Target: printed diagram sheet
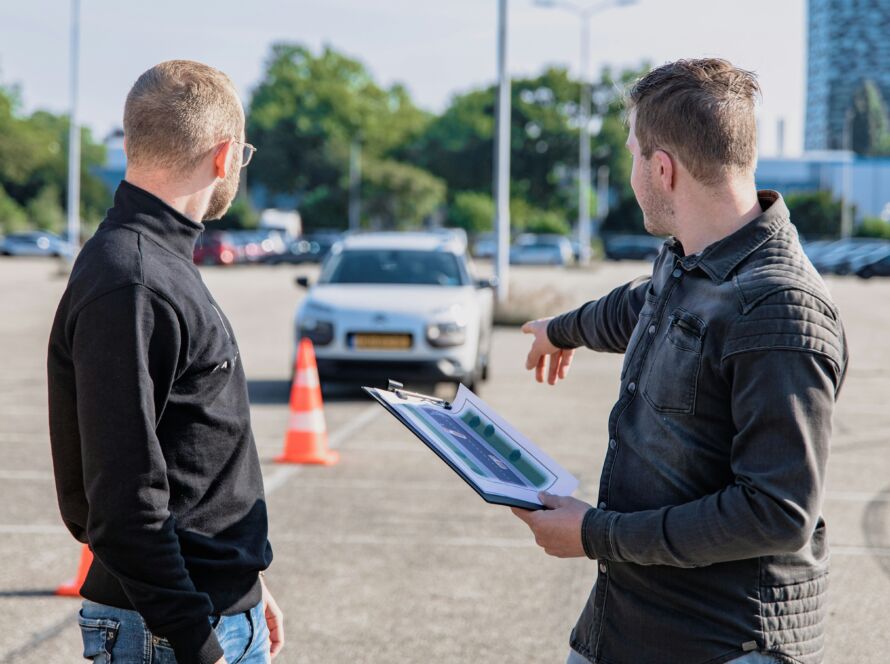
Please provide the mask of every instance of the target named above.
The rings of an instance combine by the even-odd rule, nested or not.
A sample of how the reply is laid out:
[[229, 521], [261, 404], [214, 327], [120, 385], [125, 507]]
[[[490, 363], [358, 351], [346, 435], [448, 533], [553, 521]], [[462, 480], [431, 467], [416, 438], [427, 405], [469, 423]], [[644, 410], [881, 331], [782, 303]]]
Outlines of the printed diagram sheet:
[[488, 502], [538, 509], [543, 507], [536, 495], [540, 490], [559, 495], [570, 495], [578, 485], [575, 478], [502, 418], [469, 389], [461, 384], [453, 404], [445, 404], [439, 400], [398, 390], [365, 389], [446, 462]]

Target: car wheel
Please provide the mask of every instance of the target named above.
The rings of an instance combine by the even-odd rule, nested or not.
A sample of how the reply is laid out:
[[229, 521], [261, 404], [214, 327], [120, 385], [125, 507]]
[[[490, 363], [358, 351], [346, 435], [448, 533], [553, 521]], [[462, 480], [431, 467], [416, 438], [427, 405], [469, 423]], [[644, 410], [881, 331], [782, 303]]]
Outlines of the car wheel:
[[865, 279], [869, 279], [874, 276], [874, 272], [871, 266], [866, 266], [857, 273], [859, 277]]

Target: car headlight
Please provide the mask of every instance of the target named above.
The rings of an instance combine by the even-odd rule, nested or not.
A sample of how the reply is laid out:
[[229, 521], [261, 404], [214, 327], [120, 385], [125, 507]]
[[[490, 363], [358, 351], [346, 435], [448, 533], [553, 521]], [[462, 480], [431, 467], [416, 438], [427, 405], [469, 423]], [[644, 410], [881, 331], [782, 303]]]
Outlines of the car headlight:
[[319, 319], [309, 316], [300, 320], [298, 327], [298, 337], [311, 339], [312, 343], [318, 346], [323, 346], [332, 342], [334, 335], [334, 327], [332, 322]]
[[463, 344], [466, 340], [466, 325], [461, 325], [455, 322], [438, 322], [427, 325], [426, 334], [427, 341], [432, 345], [438, 347], [458, 346]]
[[462, 345], [466, 341], [467, 317], [465, 309], [459, 305], [452, 306], [433, 312], [433, 320], [426, 327], [426, 339], [432, 345], [438, 347], [445, 347]]

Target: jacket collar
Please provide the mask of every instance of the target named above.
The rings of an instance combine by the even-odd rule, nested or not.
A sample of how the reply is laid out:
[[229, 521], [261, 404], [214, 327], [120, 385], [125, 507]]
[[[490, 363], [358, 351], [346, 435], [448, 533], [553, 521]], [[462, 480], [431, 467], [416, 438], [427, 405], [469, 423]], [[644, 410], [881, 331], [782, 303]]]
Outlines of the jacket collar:
[[204, 224], [191, 220], [156, 196], [122, 179], [114, 197], [114, 206], [108, 211], [106, 223], [129, 228], [147, 236], [167, 250], [189, 261], [192, 260], [196, 241], [205, 228]]
[[699, 267], [716, 282], [724, 282], [741, 262], [773, 236], [784, 226], [789, 223], [790, 215], [787, 207], [782, 197], [778, 192], [770, 190], [759, 190], [758, 197], [763, 213], [730, 235], [710, 245], [696, 255], [684, 256], [680, 242], [674, 238], [668, 239], [668, 247], [680, 257], [680, 264], [686, 271]]

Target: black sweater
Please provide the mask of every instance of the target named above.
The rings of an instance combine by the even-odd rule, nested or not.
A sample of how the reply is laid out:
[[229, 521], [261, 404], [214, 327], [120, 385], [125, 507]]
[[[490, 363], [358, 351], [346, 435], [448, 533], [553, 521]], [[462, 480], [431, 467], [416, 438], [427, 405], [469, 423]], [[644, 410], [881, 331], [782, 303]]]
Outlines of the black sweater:
[[153, 634], [169, 639], [180, 664], [212, 663], [224, 655], [207, 618], [212, 614], [235, 614], [253, 606], [262, 598], [258, 575], [271, 561], [261, 470], [251, 429], [246, 381], [233, 331], [191, 261], [195, 242], [204, 228], [145, 191], [123, 181], [115, 194], [114, 207], [78, 256], [56, 314], [49, 341], [48, 368], [50, 434], [58, 500], [64, 523], [79, 541], [88, 543], [95, 556], [81, 593], [90, 600], [140, 612]]

